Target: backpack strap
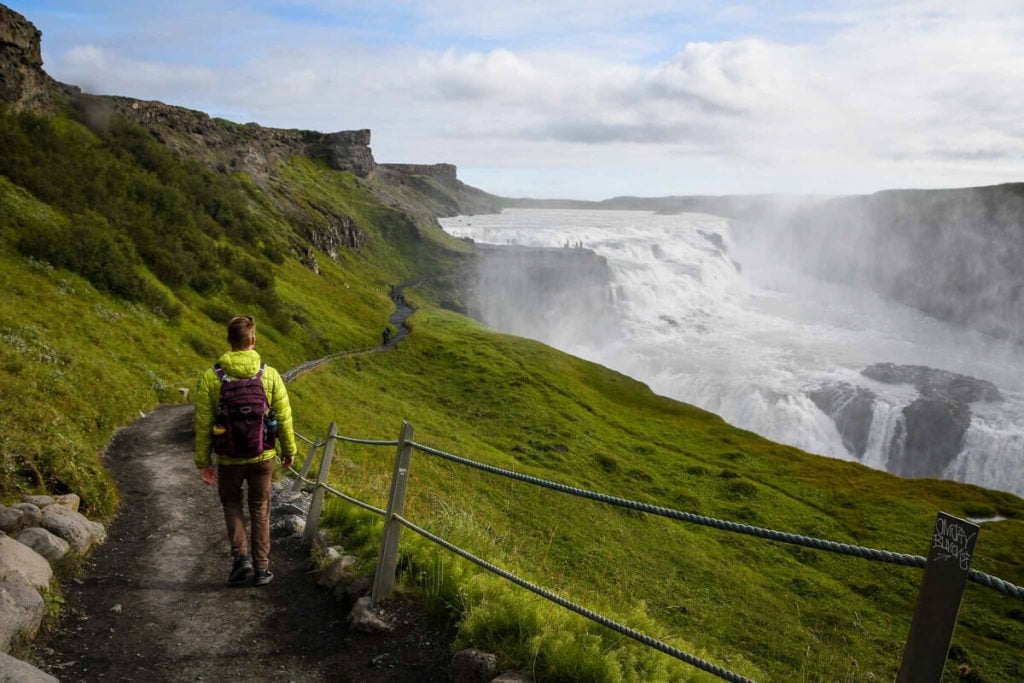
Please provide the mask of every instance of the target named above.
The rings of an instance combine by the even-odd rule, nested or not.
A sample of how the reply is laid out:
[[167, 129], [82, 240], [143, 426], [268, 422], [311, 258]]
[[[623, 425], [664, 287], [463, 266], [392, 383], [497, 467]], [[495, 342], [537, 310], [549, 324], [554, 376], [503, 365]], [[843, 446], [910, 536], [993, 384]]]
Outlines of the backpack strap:
[[214, 372], [221, 383], [226, 383], [231, 381], [226, 372], [218, 362], [213, 367]]
[[[218, 379], [223, 383], [231, 382], [232, 381], [226, 372], [218, 362], [212, 367]], [[262, 379], [266, 367], [266, 363], [261, 363], [260, 368], [256, 375], [251, 379]]]

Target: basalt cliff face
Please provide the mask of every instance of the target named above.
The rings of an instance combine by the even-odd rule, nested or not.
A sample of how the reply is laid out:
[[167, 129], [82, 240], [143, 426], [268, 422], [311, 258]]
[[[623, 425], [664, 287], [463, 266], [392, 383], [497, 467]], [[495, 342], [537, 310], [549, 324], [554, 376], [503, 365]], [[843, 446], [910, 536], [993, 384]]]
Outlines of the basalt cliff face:
[[377, 166], [370, 148], [370, 130], [361, 130], [326, 133], [304, 130], [267, 128], [251, 122], [243, 125], [211, 117], [202, 112], [154, 101], [144, 101], [126, 97], [87, 95], [75, 87], [59, 83], [44, 72], [41, 54], [41, 32], [23, 16], [0, 4], [0, 100], [16, 112], [25, 111], [38, 114], [51, 114], [76, 110], [83, 121], [95, 129], [102, 129], [116, 114], [147, 129], [159, 140], [185, 157], [197, 160], [223, 172], [245, 171], [260, 181], [266, 178], [277, 164], [296, 154], [322, 160], [333, 169], [350, 172], [360, 177], [371, 177]]
[[85, 119], [94, 127], [102, 127], [112, 114], [117, 114], [146, 128], [159, 140], [182, 155], [202, 162], [222, 172], [247, 172], [258, 180], [266, 179], [277, 165], [292, 156], [299, 155], [322, 160], [335, 170], [346, 171], [363, 178], [370, 177], [377, 168], [370, 146], [371, 130], [344, 131], [327, 133], [305, 130], [268, 128], [254, 123], [240, 124], [212, 117], [202, 112], [154, 101], [143, 101], [125, 97], [95, 96], [83, 95], [76, 98], [76, 104], [82, 111]]
[[[495, 197], [459, 181], [454, 164], [377, 164], [370, 147], [371, 131], [367, 129], [325, 133], [308, 130], [270, 128], [253, 123], [239, 124], [183, 107], [119, 96], [91, 95], [52, 79], [43, 69], [40, 31], [21, 15], [0, 4], [0, 104], [10, 111], [46, 115], [64, 114], [75, 118], [101, 134], [118, 121], [127, 121], [146, 129], [154, 138], [183, 157], [199, 162], [222, 173], [245, 173], [265, 189], [284, 215], [294, 217], [300, 233], [313, 246], [335, 259], [340, 249], [358, 249], [366, 239], [354, 217], [314, 207], [299, 210], [289, 197], [273, 191], [273, 178], [282, 165], [292, 157], [303, 156], [322, 162], [334, 170], [351, 173], [392, 206], [421, 220], [432, 221], [438, 216], [500, 211]], [[313, 251], [307, 246], [299, 256], [313, 271], [318, 269]]]
[[424, 208], [433, 215], [441, 217], [494, 213], [500, 212], [505, 203], [503, 199], [466, 184], [457, 178], [457, 169], [455, 165], [442, 163], [433, 165], [415, 164], [385, 163], [378, 166], [377, 177], [397, 191], [415, 195], [425, 204]]
[[18, 112], [24, 111], [42, 114], [51, 113], [65, 97], [73, 95], [78, 89], [58, 83], [43, 72], [40, 40], [41, 32], [23, 16], [0, 4], [0, 102], [7, 103], [12, 110]]
[[869, 196], [835, 198], [795, 212], [778, 233], [777, 247], [801, 267], [821, 277], [862, 286], [941, 319], [963, 324], [996, 336], [1020, 342], [1024, 336], [1024, 183], [985, 187], [942, 190], [901, 190], [880, 192]]

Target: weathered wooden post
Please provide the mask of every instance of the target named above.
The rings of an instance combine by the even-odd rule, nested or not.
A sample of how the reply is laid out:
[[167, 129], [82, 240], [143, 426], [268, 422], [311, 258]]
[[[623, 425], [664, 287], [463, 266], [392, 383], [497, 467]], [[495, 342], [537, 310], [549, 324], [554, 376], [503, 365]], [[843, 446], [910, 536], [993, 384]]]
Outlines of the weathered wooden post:
[[941, 512], [937, 517], [917, 604], [896, 683], [938, 683], [945, 665], [971, 563], [979, 526]]
[[331, 462], [336, 441], [337, 427], [336, 422], [331, 422], [327, 436], [325, 448], [318, 472], [317, 482], [307, 517], [303, 538], [307, 543], [311, 543], [315, 537], [319, 528], [320, 518], [323, 506], [325, 491], [322, 485], [326, 483], [329, 473]]
[[318, 437], [310, 446], [307, 456], [304, 461], [300, 470], [299, 475], [292, 489], [293, 494], [300, 491], [305, 482], [302, 480], [307, 478], [319, 447], [322, 445]]
[[371, 595], [371, 602], [375, 604], [390, 597], [392, 593], [396, 574], [399, 542], [402, 526], [393, 516], [404, 514], [404, 509], [411, 455], [411, 447], [408, 442], [412, 440], [414, 431], [413, 427], [410, 423], [403, 421], [396, 453], [388, 502], [385, 515], [384, 532]]

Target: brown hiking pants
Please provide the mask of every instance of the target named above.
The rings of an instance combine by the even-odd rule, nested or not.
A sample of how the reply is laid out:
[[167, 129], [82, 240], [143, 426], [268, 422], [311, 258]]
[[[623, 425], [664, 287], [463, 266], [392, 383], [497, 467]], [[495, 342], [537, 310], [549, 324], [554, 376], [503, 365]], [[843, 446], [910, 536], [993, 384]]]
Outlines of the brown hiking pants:
[[251, 550], [255, 569], [267, 569], [269, 565], [270, 539], [270, 523], [269, 516], [271, 485], [274, 463], [273, 459], [253, 464], [229, 465], [218, 465], [218, 493], [223, 506], [228, 538], [234, 555], [249, 555], [249, 545], [242, 505], [242, 483], [247, 482], [249, 511], [251, 526]]

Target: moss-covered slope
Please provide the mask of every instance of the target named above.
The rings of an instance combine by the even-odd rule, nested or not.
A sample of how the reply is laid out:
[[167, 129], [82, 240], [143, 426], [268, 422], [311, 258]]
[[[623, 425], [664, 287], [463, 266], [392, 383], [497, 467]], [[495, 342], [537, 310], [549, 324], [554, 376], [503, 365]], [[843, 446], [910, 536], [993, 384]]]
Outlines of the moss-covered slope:
[[[160, 401], [175, 401], [222, 348], [223, 322], [236, 311], [256, 315], [264, 358], [283, 370], [307, 359], [375, 343], [392, 307], [386, 291], [395, 282], [420, 282], [407, 291], [417, 304], [413, 334], [395, 351], [336, 362], [302, 377], [291, 389], [301, 430], [313, 435], [336, 419], [344, 433], [390, 439], [407, 418], [423, 442], [491, 463], [627, 497], [776, 528], [924, 554], [935, 512], [1009, 518], [983, 527], [975, 567], [1024, 583], [1024, 501], [953, 482], [903, 480], [861, 467], [809, 455], [731, 427], [714, 415], [655, 395], [639, 382], [530, 341], [494, 333], [439, 305], [457, 296], [451, 278], [471, 257], [466, 244], [443, 234], [411, 186], [396, 190], [296, 155], [263, 179], [215, 173], [175, 155], [128, 121], [90, 128], [72, 110], [59, 118], [0, 115], [0, 287], [0, 501], [29, 492], [76, 490], [93, 513], [112, 515], [118, 497], [99, 456], [114, 430]], [[410, 518], [502, 566], [670, 642], [761, 680], [891, 680], [911, 617], [920, 572], [790, 548], [624, 512], [470, 471], [416, 454], [408, 508]], [[405, 534], [402, 567], [408, 586], [420, 586], [458, 625], [460, 641], [497, 650], [508, 663], [533, 670], [540, 680], [690, 680], [692, 669], [602, 630], [476, 571]], [[971, 664], [976, 681], [1021, 681], [1024, 614], [1021, 604], [973, 585], [968, 591], [947, 678], [961, 662]], [[339, 453], [333, 474], [335, 484], [379, 504], [384, 500], [392, 453], [345, 446]], [[379, 524], [335, 502], [327, 517], [369, 564], [379, 539]], [[333, 256], [310, 241], [342, 227], [353, 242], [334, 245]]]

